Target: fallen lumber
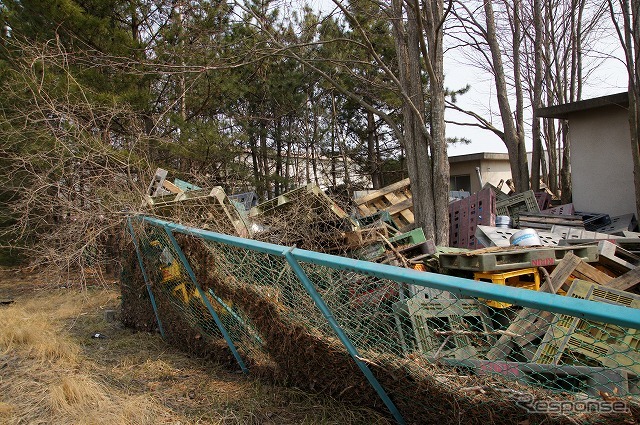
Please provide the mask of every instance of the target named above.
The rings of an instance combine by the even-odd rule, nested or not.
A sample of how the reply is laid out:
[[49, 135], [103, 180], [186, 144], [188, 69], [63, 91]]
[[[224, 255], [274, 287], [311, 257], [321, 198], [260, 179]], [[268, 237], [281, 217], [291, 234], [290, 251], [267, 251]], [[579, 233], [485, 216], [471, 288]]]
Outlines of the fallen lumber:
[[[544, 326], [544, 323], [550, 324], [553, 314], [548, 312], [529, 308], [523, 308], [491, 349], [487, 352], [486, 356], [488, 360], [506, 359], [513, 349], [515, 344], [514, 339], [510, 334], [521, 335], [529, 335], [527, 340], [532, 340], [545, 333], [548, 326]], [[549, 279], [544, 282], [540, 287], [540, 291], [555, 294], [559, 290], [576, 268], [583, 261], [579, 258], [571, 253], [567, 253], [552, 272]], [[536, 325], [538, 321], [538, 331], [534, 337], [532, 330]]]
[[637, 267], [618, 277], [613, 279], [606, 283], [606, 287], [623, 291], [627, 291], [636, 287], [640, 282], [640, 267]]

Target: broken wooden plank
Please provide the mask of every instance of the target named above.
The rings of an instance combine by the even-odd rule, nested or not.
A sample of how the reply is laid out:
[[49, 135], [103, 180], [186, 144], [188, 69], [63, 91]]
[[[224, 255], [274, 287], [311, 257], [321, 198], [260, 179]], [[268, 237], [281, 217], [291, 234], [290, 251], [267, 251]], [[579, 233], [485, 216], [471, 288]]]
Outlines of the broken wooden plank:
[[637, 267], [620, 276], [609, 281], [605, 286], [609, 288], [616, 289], [626, 291], [635, 287], [640, 283], [640, 267]]
[[351, 249], [361, 248], [364, 245], [370, 244], [379, 241], [378, 234], [382, 234], [384, 237], [388, 237], [388, 233], [386, 228], [383, 224], [382, 226], [369, 227], [367, 228], [350, 231], [345, 232], [345, 240], [346, 248]]
[[[545, 320], [550, 324], [549, 316], [542, 311], [525, 307], [519, 313], [493, 347], [489, 351], [486, 356], [489, 360], [505, 359], [511, 352], [514, 346], [514, 339], [508, 334], [525, 335], [530, 333], [536, 322], [540, 320]], [[575, 269], [582, 261], [579, 257], [571, 253], [567, 253], [550, 275], [550, 279], [545, 281], [540, 288], [540, 292], [557, 293], [558, 289], [563, 285]], [[544, 325], [541, 321], [538, 326], [541, 336], [546, 330]]]
[[[579, 279], [591, 281], [598, 284], [605, 285], [614, 278], [590, 265], [584, 262], [580, 262], [573, 272], [574, 277]], [[565, 283], [562, 288], [563, 290], [568, 291], [569, 285]]]
[[569, 215], [557, 215], [545, 213], [522, 212], [520, 213], [519, 224], [520, 228], [532, 228], [550, 230], [554, 225], [578, 228], [584, 228], [583, 222], [581, 216]]
[[163, 180], [162, 187], [170, 192], [170, 193], [175, 194], [182, 193], [183, 191], [177, 186], [173, 183], [167, 180]]
[[356, 205], [361, 205], [368, 202], [387, 194], [406, 188], [410, 185], [410, 178], [405, 179], [370, 193], [362, 197], [355, 199]]

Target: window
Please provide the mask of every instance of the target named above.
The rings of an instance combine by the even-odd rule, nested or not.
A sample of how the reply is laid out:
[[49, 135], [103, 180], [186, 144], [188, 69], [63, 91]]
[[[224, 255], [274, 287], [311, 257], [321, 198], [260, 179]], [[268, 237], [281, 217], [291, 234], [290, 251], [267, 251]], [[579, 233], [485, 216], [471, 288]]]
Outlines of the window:
[[450, 176], [450, 191], [464, 191], [471, 192], [471, 182], [470, 175], [459, 175], [455, 176]]

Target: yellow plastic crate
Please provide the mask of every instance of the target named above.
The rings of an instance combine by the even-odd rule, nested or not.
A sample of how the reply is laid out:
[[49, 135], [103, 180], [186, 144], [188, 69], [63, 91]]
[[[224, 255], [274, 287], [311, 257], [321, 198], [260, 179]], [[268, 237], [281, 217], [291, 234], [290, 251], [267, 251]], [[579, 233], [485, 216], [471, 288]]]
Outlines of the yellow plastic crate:
[[[474, 273], [474, 280], [479, 281], [533, 290], [538, 291], [540, 287], [540, 276], [537, 268], [527, 268], [518, 270], [498, 273], [496, 272], [478, 272]], [[481, 300], [488, 306], [496, 308], [506, 308], [511, 306], [511, 304], [492, 300]]]

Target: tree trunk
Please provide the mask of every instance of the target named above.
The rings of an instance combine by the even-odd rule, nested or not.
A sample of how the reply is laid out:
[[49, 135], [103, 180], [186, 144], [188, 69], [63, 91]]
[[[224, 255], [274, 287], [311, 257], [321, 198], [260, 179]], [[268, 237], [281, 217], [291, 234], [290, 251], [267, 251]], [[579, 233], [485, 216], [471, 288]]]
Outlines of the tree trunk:
[[442, 23], [444, 9], [442, 0], [424, 1], [424, 29], [428, 46], [428, 57], [423, 58], [431, 63], [431, 68], [429, 85], [430, 103], [430, 136], [429, 140], [432, 158], [433, 188], [433, 194], [435, 214], [435, 222], [436, 244], [449, 245], [449, 196], [450, 174], [445, 131], [445, 97], [443, 59], [443, 38]]
[[433, 206], [433, 183], [431, 173], [431, 159], [429, 155], [428, 145], [423, 132], [424, 128], [425, 104], [421, 81], [419, 41], [420, 36], [416, 12], [414, 8], [408, 7], [406, 11], [406, 25], [403, 25], [403, 0], [393, 0], [392, 4], [394, 21], [393, 20], [394, 36], [398, 59], [400, 89], [404, 92], [402, 111], [403, 111], [404, 145], [406, 152], [407, 168], [411, 184], [415, 222], [416, 225], [422, 227], [427, 239], [435, 239], [436, 235], [435, 226], [435, 212]]
[[265, 199], [269, 199], [271, 191], [270, 185], [269, 170], [268, 154], [267, 143], [267, 127], [264, 119], [261, 118], [259, 121], [259, 131], [260, 149], [260, 153], [262, 164], [262, 178], [263, 184], [262, 193]]
[[528, 169], [526, 151], [523, 139], [517, 128], [513, 118], [511, 107], [509, 103], [507, 86], [502, 58], [502, 54], [497, 37], [495, 19], [492, 0], [484, 1], [484, 6], [486, 21], [486, 39], [491, 52], [493, 67], [494, 78], [496, 86], [498, 104], [504, 133], [504, 142], [507, 148], [513, 180], [517, 191], [522, 192], [528, 190], [529, 186]]
[[533, 0], [534, 34], [534, 76], [533, 97], [532, 150], [531, 181], [533, 191], [540, 191], [540, 173], [543, 151], [540, 119], [536, 115], [537, 110], [541, 107], [542, 93], [543, 66], [542, 49], [543, 28], [542, 11], [542, 0]]
[[637, 103], [640, 99], [640, 5], [640, 0], [622, 0], [623, 11], [624, 39], [626, 59], [626, 65], [628, 73], [628, 97], [629, 101], [628, 114], [633, 165], [635, 194], [636, 200], [636, 216], [640, 216], [640, 111]]
[[568, 126], [565, 120], [561, 125], [562, 156], [562, 162], [560, 171], [561, 189], [561, 200], [563, 204], [572, 202], [572, 189], [570, 167], [570, 140], [568, 136]]
[[283, 172], [282, 167], [282, 117], [278, 117], [275, 123], [274, 140], [275, 138], [276, 152], [275, 174], [274, 185], [274, 197], [280, 195], [280, 182], [282, 179]]

